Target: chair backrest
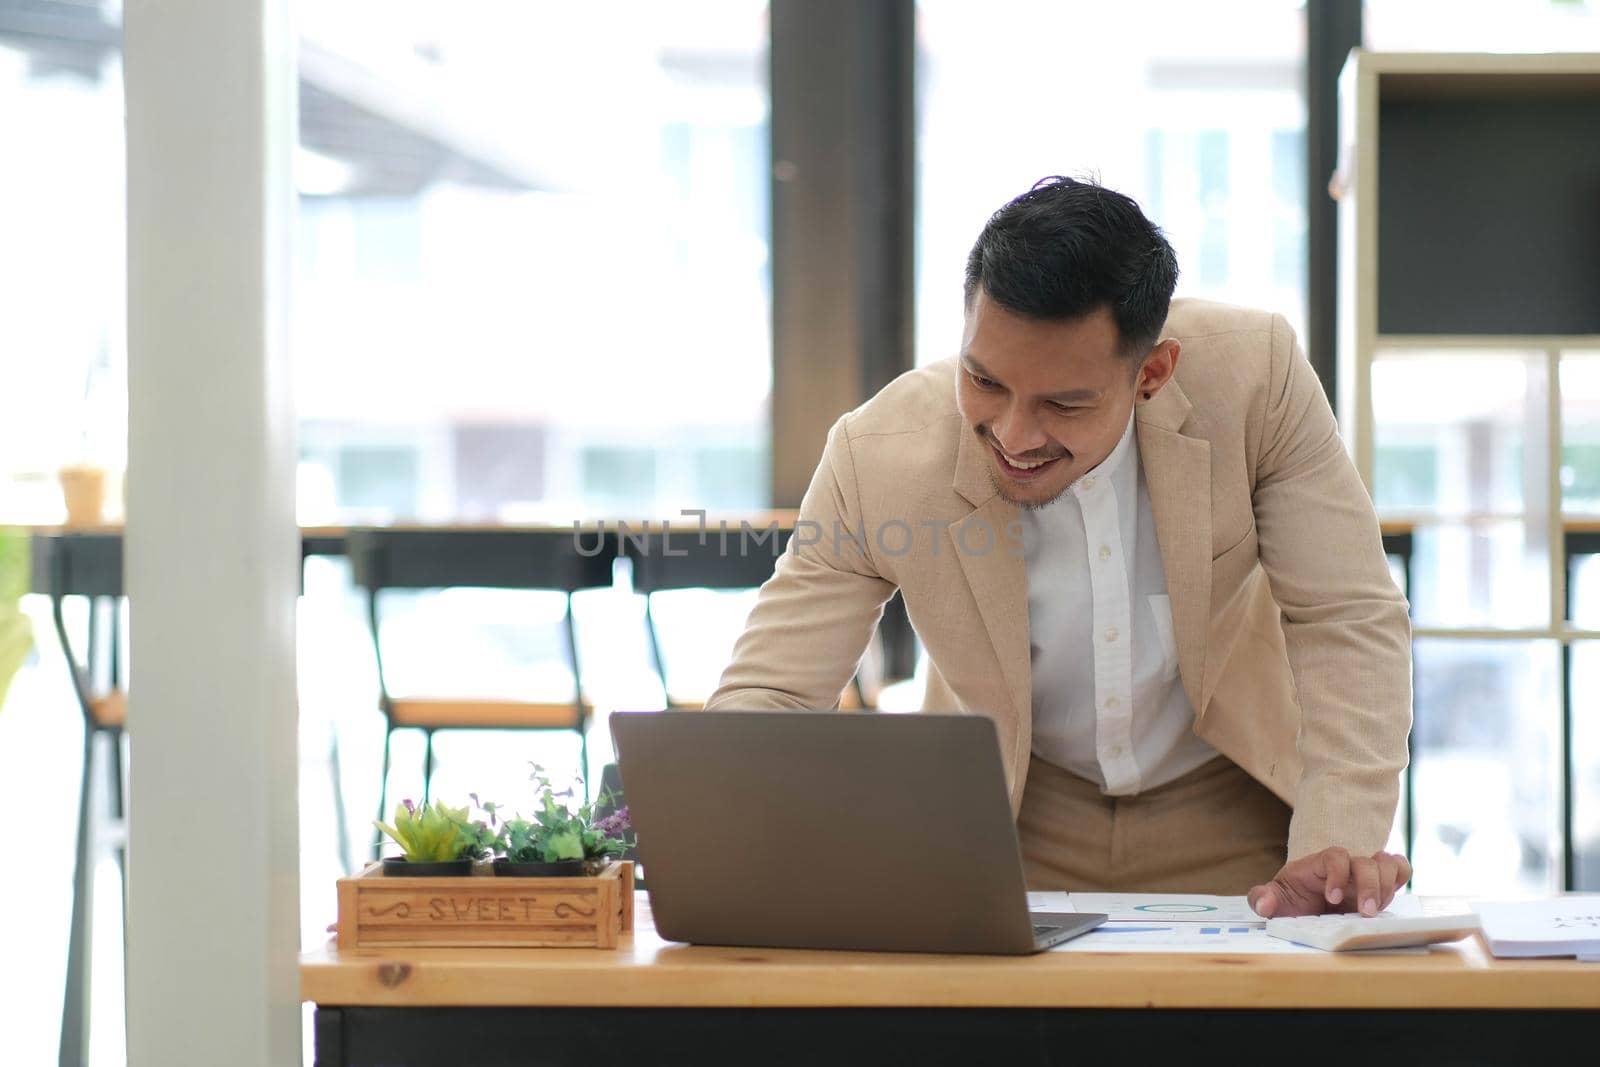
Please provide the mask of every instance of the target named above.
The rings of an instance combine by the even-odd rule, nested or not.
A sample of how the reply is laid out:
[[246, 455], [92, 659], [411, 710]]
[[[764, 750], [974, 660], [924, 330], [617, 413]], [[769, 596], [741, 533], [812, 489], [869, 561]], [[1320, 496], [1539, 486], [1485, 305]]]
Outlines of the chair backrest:
[[78, 533], [64, 532], [57, 534], [35, 534], [32, 543], [32, 591], [57, 596], [123, 596], [123, 573], [122, 536], [115, 533]]
[[[121, 728], [126, 722], [126, 700], [123, 691], [123, 652], [121, 599], [124, 595], [123, 539], [120, 533], [66, 532], [34, 535], [31, 547], [31, 590], [51, 597], [53, 624], [62, 649], [70, 664], [73, 683], [88, 729]], [[85, 640], [80, 647], [72, 640], [64, 617], [63, 597], [84, 597], [88, 603]], [[109, 634], [101, 640], [100, 620], [103, 607], [109, 606]]]
[[1578, 569], [1584, 556], [1600, 556], [1600, 523], [1581, 521], [1575, 523], [1569, 521], [1565, 534], [1565, 552], [1567, 575], [1565, 585], [1564, 617], [1573, 621], [1577, 607], [1574, 600], [1576, 590]]
[[666, 590], [696, 588], [719, 589], [745, 589], [758, 587], [771, 577], [777, 560], [793, 534], [793, 530], [771, 531], [760, 529], [745, 533], [730, 529], [725, 537], [709, 529], [702, 538], [697, 531], [683, 530], [667, 535], [660, 531], [621, 534], [623, 555], [631, 561], [633, 591], [648, 594]]
[[596, 553], [594, 545], [581, 542], [570, 529], [529, 529], [455, 530], [352, 529], [347, 536], [346, 547], [356, 585], [373, 592], [383, 589], [420, 589], [468, 587], [521, 590], [551, 590], [567, 592], [611, 586], [614, 554], [607, 545]]

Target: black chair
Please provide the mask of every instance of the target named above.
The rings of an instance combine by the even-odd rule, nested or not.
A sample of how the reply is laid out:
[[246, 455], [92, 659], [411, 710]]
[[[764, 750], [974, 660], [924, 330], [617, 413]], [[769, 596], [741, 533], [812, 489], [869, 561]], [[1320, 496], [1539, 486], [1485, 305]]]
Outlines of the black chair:
[[[366, 592], [368, 625], [377, 666], [381, 708], [386, 720], [379, 818], [385, 818], [393, 731], [402, 728], [420, 729], [424, 736], [424, 800], [428, 799], [433, 768], [433, 733], [438, 730], [559, 730], [575, 732], [579, 738], [582, 765], [587, 778], [587, 730], [591, 709], [584, 697], [572, 610], [572, 595], [579, 590], [611, 586], [614, 553], [580, 541], [572, 531], [555, 529], [469, 530], [351, 529], [346, 544], [355, 584]], [[390, 693], [381, 641], [380, 594], [386, 590], [417, 590], [448, 588], [479, 588], [556, 591], [566, 594], [563, 629], [565, 659], [574, 679], [571, 702], [547, 703], [517, 700], [398, 697]], [[381, 836], [374, 839], [374, 856], [381, 844]]]
[[645, 625], [653, 664], [668, 708], [698, 707], [702, 700], [677, 700], [669, 688], [666, 665], [654, 616], [653, 598], [656, 593], [688, 589], [743, 590], [758, 588], [772, 575], [777, 560], [794, 531], [759, 529], [741, 536], [739, 529], [729, 529], [725, 538], [717, 531], [708, 529], [704, 534], [687, 529], [667, 533], [661, 530], [632, 531], [618, 528], [621, 554], [630, 561], [633, 591], [645, 597]]
[[[104, 818], [119, 826], [124, 818], [123, 741], [128, 705], [122, 677], [122, 615], [123, 579], [122, 538], [118, 533], [65, 532], [33, 536], [31, 589], [49, 596], [54, 628], [68, 666], [73, 690], [84, 721], [83, 766], [78, 808], [74, 884], [60, 1047], [61, 1064], [86, 1063], [88, 986], [91, 956], [93, 865], [92, 845], [96, 827]], [[83, 597], [89, 608], [82, 649], [76, 647], [66, 625], [64, 607], [67, 597]], [[92, 811], [94, 779], [99, 771], [97, 754], [103, 737], [109, 754], [104, 763], [107, 811]], [[125, 879], [126, 849], [121, 843], [116, 850], [119, 872]]]
[[[645, 624], [653, 663], [668, 708], [694, 708], [703, 705], [703, 698], [681, 699], [671, 692], [653, 607], [655, 593], [693, 589], [734, 591], [756, 589], [772, 576], [777, 560], [793, 535], [793, 529], [730, 527], [725, 533], [716, 529], [671, 531], [618, 529], [621, 554], [630, 561], [633, 591], [645, 597]], [[874, 643], [846, 693], [845, 707], [868, 708], [874, 707], [881, 654]]]

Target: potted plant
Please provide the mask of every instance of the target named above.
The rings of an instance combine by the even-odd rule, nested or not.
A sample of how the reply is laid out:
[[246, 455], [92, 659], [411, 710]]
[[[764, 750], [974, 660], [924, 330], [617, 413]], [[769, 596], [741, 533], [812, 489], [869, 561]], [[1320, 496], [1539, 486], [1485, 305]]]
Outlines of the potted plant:
[[[383, 869], [385, 876], [437, 876], [470, 874], [474, 862], [488, 857], [500, 833], [483, 822], [470, 820], [468, 807], [451, 808], [438, 801], [417, 806], [408, 798], [395, 808], [393, 826], [376, 820], [374, 825], [401, 847], [404, 856], [384, 858]], [[494, 805], [482, 805], [489, 814], [491, 823], [495, 820]]]
[[631, 843], [626, 836], [631, 827], [626, 806], [603, 818], [595, 819], [595, 807], [610, 797], [573, 806], [576, 790], [570, 788], [558, 794], [545, 773], [536, 766], [530, 778], [536, 783], [538, 807], [532, 820], [516, 817], [504, 820], [496, 847], [503, 855], [494, 861], [495, 874], [509, 876], [574, 876], [599, 873], [610, 860], [625, 853]]

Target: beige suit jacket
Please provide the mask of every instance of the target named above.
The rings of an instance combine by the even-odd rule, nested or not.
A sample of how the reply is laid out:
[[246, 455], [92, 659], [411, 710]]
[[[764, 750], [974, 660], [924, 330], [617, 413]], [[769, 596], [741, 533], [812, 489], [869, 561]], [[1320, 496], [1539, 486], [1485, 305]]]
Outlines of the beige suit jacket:
[[[1288, 858], [1340, 844], [1362, 855], [1384, 848], [1393, 820], [1411, 720], [1410, 628], [1406, 603], [1391, 579], [1372, 505], [1344, 449], [1319, 382], [1281, 315], [1181, 299], [1174, 302], [1164, 333], [1183, 345], [1175, 379], [1136, 412], [1136, 431], [1169, 589], [1182, 682], [1196, 715], [1194, 732], [1294, 807]], [[1014, 812], [1020, 805], [1030, 758], [1032, 709], [1028, 604], [1018, 508], [996, 494], [983, 447], [956, 410], [954, 359], [906, 373], [834, 425], [800, 511], [797, 533], [764, 587], [708, 708], [809, 709], [835, 707], [896, 587], [930, 659], [924, 709], [986, 714], [996, 722]]]

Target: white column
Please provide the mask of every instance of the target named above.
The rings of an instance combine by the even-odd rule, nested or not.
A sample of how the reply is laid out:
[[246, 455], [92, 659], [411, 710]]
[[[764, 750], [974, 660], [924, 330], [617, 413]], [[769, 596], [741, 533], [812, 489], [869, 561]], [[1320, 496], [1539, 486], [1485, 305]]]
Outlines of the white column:
[[290, 166], [296, 136], [295, 70], [284, 0], [128, 0], [124, 13], [128, 167], [129, 471], [125, 582], [131, 603], [128, 1061], [131, 1067], [295, 1064], [299, 1062], [296, 706], [293, 628], [299, 551], [293, 509], [294, 427], [286, 374], [287, 241], [294, 205]]

